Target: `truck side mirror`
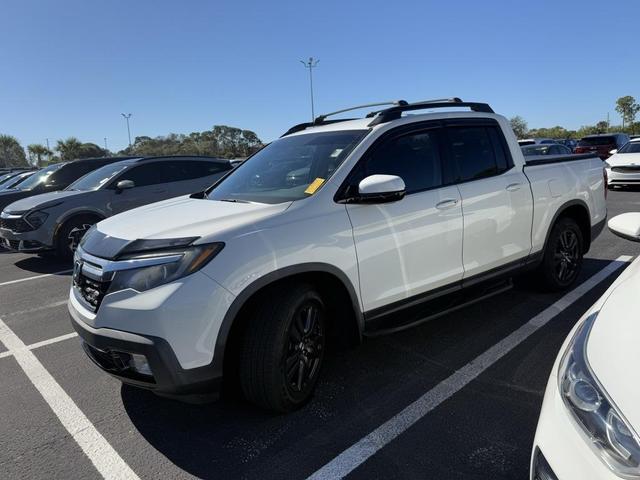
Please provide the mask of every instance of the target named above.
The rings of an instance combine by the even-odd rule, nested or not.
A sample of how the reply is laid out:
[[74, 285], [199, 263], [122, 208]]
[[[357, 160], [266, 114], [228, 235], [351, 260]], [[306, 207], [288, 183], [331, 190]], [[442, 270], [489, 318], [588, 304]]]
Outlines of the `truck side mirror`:
[[375, 174], [364, 178], [358, 185], [358, 194], [355, 203], [387, 203], [397, 201], [402, 199], [406, 193], [405, 188], [405, 184], [402, 178], [392, 175]]

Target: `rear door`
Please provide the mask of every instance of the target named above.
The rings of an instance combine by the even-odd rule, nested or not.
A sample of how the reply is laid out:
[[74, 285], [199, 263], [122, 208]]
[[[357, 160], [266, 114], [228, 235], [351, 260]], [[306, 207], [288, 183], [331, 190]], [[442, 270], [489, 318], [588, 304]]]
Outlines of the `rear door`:
[[531, 230], [533, 210], [533, 200], [528, 180], [522, 171], [515, 167], [502, 132], [497, 122], [491, 119], [459, 119], [446, 122], [445, 141], [449, 157], [457, 169], [458, 186], [462, 200], [462, 209], [464, 224], [463, 256], [464, 278], [469, 279], [475, 276], [523, 259], [528, 256], [531, 248]]
[[358, 260], [362, 300], [366, 312], [380, 313], [440, 287], [458, 283], [462, 278], [462, 216], [460, 196], [457, 187], [449, 184], [449, 173], [442, 161], [439, 124], [421, 124], [393, 131], [377, 142], [365, 155], [351, 174], [348, 183], [352, 189], [365, 177], [375, 174], [397, 175], [405, 181], [407, 195], [398, 202], [379, 204], [347, 204], [346, 208], [352, 224]]

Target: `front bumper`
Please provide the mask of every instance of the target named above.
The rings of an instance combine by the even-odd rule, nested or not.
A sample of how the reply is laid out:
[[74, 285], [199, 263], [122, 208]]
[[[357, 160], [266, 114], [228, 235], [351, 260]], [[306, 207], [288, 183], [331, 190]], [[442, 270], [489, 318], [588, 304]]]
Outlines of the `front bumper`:
[[536, 466], [540, 467], [540, 463], [536, 464], [539, 454], [542, 454], [552, 472], [558, 480], [617, 480], [621, 479], [610, 470], [590, 447], [584, 432], [571, 416], [560, 396], [557, 383], [558, 365], [556, 360], [546, 391], [535, 438], [531, 466], [531, 480], [536, 480]]
[[[82, 339], [86, 354], [102, 369], [126, 383], [153, 390], [157, 393], [169, 396], [181, 396], [195, 394], [209, 394], [217, 391], [221, 383], [222, 373], [222, 359], [215, 355], [215, 348], [223, 318], [235, 297], [218, 284], [199, 271], [178, 281], [160, 286], [144, 292], [137, 292], [130, 289], [107, 294], [95, 313], [87, 309], [76, 287], [71, 287], [68, 307], [73, 327]], [[132, 354], [144, 355], [151, 369], [152, 376], [141, 375], [134, 370], [130, 362]]]
[[629, 185], [640, 184], [640, 170], [636, 171], [631, 171], [625, 172], [615, 171], [611, 168], [607, 168], [608, 184], [609, 186], [620, 185]]
[[[91, 360], [100, 368], [125, 383], [152, 390], [157, 393], [169, 396], [178, 396], [207, 393], [214, 394], [219, 392], [222, 381], [222, 371], [213, 365], [189, 370], [182, 369], [172, 349], [166, 340], [156, 337], [146, 336], [104, 328], [95, 329], [76, 319], [71, 311], [71, 323], [82, 340], [83, 348]], [[143, 375], [135, 371], [129, 364], [129, 358], [131, 354], [145, 355], [153, 375]]]
[[18, 233], [4, 228], [0, 228], [0, 244], [4, 247], [11, 250], [30, 253], [33, 252], [47, 251], [53, 249], [51, 238], [43, 233], [44, 228], [36, 230], [22, 233]]

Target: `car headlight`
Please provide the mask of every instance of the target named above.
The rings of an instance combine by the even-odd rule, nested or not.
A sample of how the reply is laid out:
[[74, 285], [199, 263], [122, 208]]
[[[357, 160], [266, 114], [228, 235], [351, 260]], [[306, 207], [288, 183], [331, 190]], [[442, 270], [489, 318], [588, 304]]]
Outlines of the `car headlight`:
[[35, 229], [37, 229], [41, 227], [49, 216], [49, 214], [43, 211], [35, 211], [30, 213], [25, 217], [25, 221]]
[[139, 292], [145, 291], [187, 276], [199, 270], [215, 257], [224, 247], [224, 243], [213, 243], [191, 246], [184, 248], [145, 253], [124, 257], [118, 260], [134, 266], [137, 261], [146, 265], [139, 268], [128, 268], [116, 271], [111, 281], [109, 293], [120, 291], [126, 289], [133, 289]]
[[586, 349], [588, 337], [598, 313], [594, 313], [583, 322], [572, 339], [561, 361], [558, 380], [560, 394], [566, 406], [587, 435], [587, 441], [608, 467], [616, 474], [624, 478], [640, 478], [640, 439], [615, 405], [593, 374], [586, 357]]

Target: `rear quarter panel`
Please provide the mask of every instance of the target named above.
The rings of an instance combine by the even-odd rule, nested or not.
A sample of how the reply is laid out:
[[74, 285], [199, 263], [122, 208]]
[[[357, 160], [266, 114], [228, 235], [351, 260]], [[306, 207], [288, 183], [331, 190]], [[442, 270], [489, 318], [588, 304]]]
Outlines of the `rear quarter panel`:
[[532, 253], [542, 250], [552, 221], [559, 209], [571, 202], [577, 200], [584, 202], [589, 210], [591, 227], [606, 219], [605, 187], [603, 176], [603, 164], [601, 160], [596, 158], [572, 161], [525, 167], [525, 173], [530, 182], [534, 201], [534, 211], [532, 227]]

